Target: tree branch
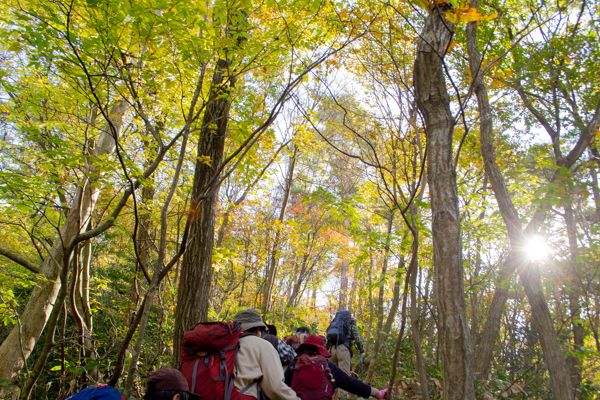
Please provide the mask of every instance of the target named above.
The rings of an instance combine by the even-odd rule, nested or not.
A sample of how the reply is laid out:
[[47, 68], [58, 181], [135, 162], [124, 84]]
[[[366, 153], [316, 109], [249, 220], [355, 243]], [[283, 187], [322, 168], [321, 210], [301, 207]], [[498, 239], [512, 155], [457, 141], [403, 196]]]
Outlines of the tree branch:
[[0, 255], [2, 255], [14, 262], [20, 265], [34, 273], [38, 274], [40, 272], [39, 268], [35, 266], [26, 260], [5, 249], [0, 247]]

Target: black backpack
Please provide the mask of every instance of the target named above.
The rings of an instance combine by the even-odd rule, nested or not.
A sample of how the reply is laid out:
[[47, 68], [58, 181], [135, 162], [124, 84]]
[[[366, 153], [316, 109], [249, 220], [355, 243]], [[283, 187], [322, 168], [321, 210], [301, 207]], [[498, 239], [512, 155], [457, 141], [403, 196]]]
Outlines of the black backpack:
[[349, 345], [350, 331], [350, 325], [352, 322], [352, 318], [350, 312], [346, 310], [344, 310], [336, 313], [335, 317], [334, 317], [326, 331], [327, 344], [330, 345], [335, 345], [335, 346], [343, 344]]

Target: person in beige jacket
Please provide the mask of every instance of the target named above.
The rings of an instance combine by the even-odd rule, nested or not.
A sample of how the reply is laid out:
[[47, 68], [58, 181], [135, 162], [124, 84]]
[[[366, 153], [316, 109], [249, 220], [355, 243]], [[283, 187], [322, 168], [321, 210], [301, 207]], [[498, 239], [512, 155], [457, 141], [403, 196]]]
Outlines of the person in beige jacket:
[[246, 309], [239, 312], [233, 320], [239, 324], [244, 333], [240, 340], [240, 348], [236, 355], [234, 384], [238, 390], [245, 395], [260, 399], [259, 391], [263, 393], [271, 400], [300, 400], [292, 389], [284, 383], [283, 369], [277, 351], [269, 342], [260, 337], [262, 333], [266, 331], [267, 327], [258, 311], [254, 309]]

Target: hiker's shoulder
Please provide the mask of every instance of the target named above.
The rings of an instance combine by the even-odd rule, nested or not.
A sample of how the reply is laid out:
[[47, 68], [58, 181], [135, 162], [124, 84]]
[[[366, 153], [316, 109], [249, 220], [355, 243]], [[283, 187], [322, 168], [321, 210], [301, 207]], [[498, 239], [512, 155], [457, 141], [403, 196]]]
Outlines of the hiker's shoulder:
[[272, 348], [275, 352], [275, 348], [266, 340], [262, 338], [255, 335], [249, 335], [240, 337], [240, 345], [245, 347], [254, 348], [260, 350], [267, 348]]

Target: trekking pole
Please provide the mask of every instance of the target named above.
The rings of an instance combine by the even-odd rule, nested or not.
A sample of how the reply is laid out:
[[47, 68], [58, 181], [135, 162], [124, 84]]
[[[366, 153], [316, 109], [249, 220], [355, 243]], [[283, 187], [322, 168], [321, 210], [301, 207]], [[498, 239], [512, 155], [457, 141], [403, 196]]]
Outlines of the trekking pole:
[[360, 376], [361, 375], [362, 377], [363, 373], [363, 354], [361, 351], [359, 354]]

